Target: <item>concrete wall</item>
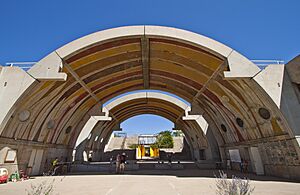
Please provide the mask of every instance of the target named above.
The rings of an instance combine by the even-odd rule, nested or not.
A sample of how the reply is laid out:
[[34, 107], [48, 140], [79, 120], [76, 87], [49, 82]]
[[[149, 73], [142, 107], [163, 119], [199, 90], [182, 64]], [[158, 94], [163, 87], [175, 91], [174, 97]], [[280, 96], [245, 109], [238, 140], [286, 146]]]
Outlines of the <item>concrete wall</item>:
[[[35, 142], [20, 140], [16, 140], [4, 138], [0, 138], [0, 166], [8, 168], [9, 174], [22, 169], [29, 175], [38, 175], [49, 170], [52, 160], [58, 157], [60, 161], [71, 161], [67, 158], [69, 155], [71, 150], [65, 146], [60, 145], [46, 144], [39, 143]], [[14, 150], [18, 153], [14, 162], [10, 162], [8, 163], [4, 162], [7, 152], [7, 150]], [[33, 156], [33, 152], [38, 150], [42, 152], [40, 157], [40, 163], [36, 165], [38, 156]], [[33, 170], [37, 168], [36, 172]]]
[[19, 170], [18, 168], [19, 166], [18, 162], [18, 158], [16, 157], [14, 161], [15, 162], [5, 162], [5, 160], [8, 150], [15, 150], [16, 152], [16, 148], [13, 147], [13, 148], [5, 146], [0, 146], [0, 167], [3, 167], [8, 169], [8, 171], [9, 175]]
[[0, 77], [0, 103], [1, 107], [0, 118], [0, 135], [3, 130], [12, 113], [13, 113], [16, 108], [17, 103], [24, 93], [36, 82], [35, 79], [25, 72], [25, 71], [18, 67], [3, 67], [1, 68]]
[[[255, 173], [255, 167], [253, 161], [251, 157], [250, 147], [257, 147], [259, 151], [259, 154], [262, 160], [263, 167], [265, 175], [269, 175], [274, 176], [287, 178], [296, 180], [300, 180], [300, 161], [298, 157], [299, 150], [296, 146], [297, 144], [295, 139], [286, 140], [285, 137], [281, 137], [281, 140], [263, 140], [260, 142], [246, 143], [238, 145], [227, 145], [225, 148], [226, 154], [226, 158], [230, 160], [229, 149], [238, 149], [241, 157], [249, 162], [248, 171]], [[232, 169], [236, 170], [240, 170], [239, 163], [232, 163]]]
[[299, 79], [300, 71], [300, 55], [289, 62], [286, 66], [286, 70], [284, 73], [283, 89], [282, 94], [282, 99], [281, 110], [289, 124], [298, 142], [298, 143], [300, 147], [300, 86], [300, 77]]

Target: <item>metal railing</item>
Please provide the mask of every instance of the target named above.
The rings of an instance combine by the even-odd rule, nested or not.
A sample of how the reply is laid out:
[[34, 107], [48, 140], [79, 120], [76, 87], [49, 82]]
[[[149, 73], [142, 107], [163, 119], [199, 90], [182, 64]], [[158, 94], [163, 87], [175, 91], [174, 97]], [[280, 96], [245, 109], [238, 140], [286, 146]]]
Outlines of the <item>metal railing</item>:
[[260, 68], [263, 69], [267, 66], [271, 64], [284, 64], [284, 61], [282, 60], [250, 60]]
[[30, 69], [36, 62], [7, 62], [6, 64], [5, 62], [6, 66], [10, 66], [11, 67], [16, 66], [21, 68], [26, 71]]

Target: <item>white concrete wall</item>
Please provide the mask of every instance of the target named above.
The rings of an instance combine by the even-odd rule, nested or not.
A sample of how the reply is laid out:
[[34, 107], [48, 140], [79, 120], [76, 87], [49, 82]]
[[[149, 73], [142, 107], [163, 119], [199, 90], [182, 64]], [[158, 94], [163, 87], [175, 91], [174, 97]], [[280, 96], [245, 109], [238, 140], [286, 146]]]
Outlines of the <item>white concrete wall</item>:
[[265, 91], [271, 98], [280, 109], [281, 102], [282, 88], [283, 84], [284, 72], [284, 64], [275, 64], [273, 65], [268, 65], [267, 67], [254, 77], [254, 79]]
[[28, 88], [34, 84], [35, 80], [35, 79], [26, 73], [25, 71], [18, 67], [2, 67], [2, 69], [0, 73], [0, 103], [1, 107], [0, 118], [0, 136], [2, 132], [5, 125], [10, 117], [10, 116], [16, 108], [16, 104], [20, 97], [25, 93]]
[[0, 146], [1, 147], [0, 150], [0, 167], [7, 168], [8, 170], [9, 175], [17, 171], [18, 171], [18, 158], [16, 157], [14, 162], [6, 163], [5, 164], [5, 160], [8, 150], [16, 150], [6, 146], [4, 147], [2, 147]]

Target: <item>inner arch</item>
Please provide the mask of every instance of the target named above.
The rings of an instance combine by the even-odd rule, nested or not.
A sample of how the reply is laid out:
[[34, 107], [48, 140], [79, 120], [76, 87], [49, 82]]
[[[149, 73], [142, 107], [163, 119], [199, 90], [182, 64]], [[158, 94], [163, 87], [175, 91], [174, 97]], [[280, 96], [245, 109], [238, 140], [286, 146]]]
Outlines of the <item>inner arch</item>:
[[[229, 150], [236, 149], [241, 150], [241, 155], [250, 160], [252, 151], [261, 156], [261, 164], [266, 167], [268, 174], [275, 172], [280, 161], [274, 164], [270, 164], [273, 160], [272, 156], [277, 155], [277, 150], [273, 149], [266, 154], [265, 148], [271, 147], [275, 139], [275, 145], [287, 144], [280, 151], [290, 151], [294, 154], [299, 154], [299, 145], [294, 133], [299, 131], [295, 128], [296, 117], [286, 115], [294, 120], [287, 120], [284, 113], [289, 112], [280, 109], [277, 98], [274, 102], [274, 96], [281, 94], [282, 84], [292, 84], [288, 79], [278, 78], [269, 80], [269, 75], [283, 75], [288, 78], [288, 74], [284, 74], [284, 68], [268, 68], [261, 70], [245, 57], [234, 50], [207, 37], [191, 32], [174, 28], [155, 26], [131, 26], [97, 32], [74, 41], [54, 51], [37, 63], [27, 72], [15, 67], [0, 67], [1, 75], [1, 82], [8, 83], [2, 90], [4, 94], [11, 94], [0, 99], [0, 105], [4, 105], [0, 117], [0, 136], [3, 141], [16, 149], [20, 149], [20, 153], [35, 148], [35, 143], [40, 144], [43, 163], [52, 158], [54, 153], [70, 159], [72, 150], [80, 133], [91, 116], [97, 116], [103, 119], [96, 127], [97, 131], [91, 135], [91, 143], [88, 138], [85, 145], [88, 148], [101, 148], [112, 131], [119, 128], [122, 121], [139, 114], [159, 114], [175, 122], [175, 128], [183, 127], [189, 137], [194, 156], [197, 157], [196, 151], [202, 148], [210, 149], [208, 137], [215, 139], [223, 163], [230, 157]], [[151, 98], [150, 104], [143, 100], [133, 100], [129, 102], [131, 106], [123, 104], [108, 113], [104, 109], [103, 103], [121, 94], [144, 89], [165, 91], [174, 94], [188, 102], [191, 109], [186, 112], [181, 106]], [[195, 115], [203, 117], [209, 125], [206, 132], [198, 128], [200, 120]], [[32, 155], [28, 154], [18, 158], [23, 162], [29, 162]], [[293, 169], [292, 161], [286, 161], [284, 168]], [[268, 113], [265, 118], [259, 111], [263, 109]], [[287, 106], [292, 108], [294, 103], [288, 102]], [[181, 113], [185, 113], [185, 118], [180, 117]], [[297, 117], [299, 112], [292, 111]], [[293, 87], [283, 86], [289, 90]], [[19, 145], [26, 146], [24, 150]], [[268, 88], [269, 84], [273, 87]]]

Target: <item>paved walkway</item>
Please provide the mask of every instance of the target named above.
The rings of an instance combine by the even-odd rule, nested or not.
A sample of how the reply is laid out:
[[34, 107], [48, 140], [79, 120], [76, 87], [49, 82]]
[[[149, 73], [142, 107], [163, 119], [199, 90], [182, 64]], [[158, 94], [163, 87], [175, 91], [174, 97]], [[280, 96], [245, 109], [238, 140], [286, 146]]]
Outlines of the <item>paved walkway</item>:
[[[152, 175], [148, 174], [145, 172], [128, 172], [123, 175], [76, 175], [47, 177], [40, 177], [22, 182], [3, 184], [0, 185], [0, 194], [11, 195], [18, 195], [27, 194], [25, 189], [30, 190], [31, 188], [31, 184], [38, 185], [44, 181], [50, 183], [54, 179], [54, 194], [67, 195], [97, 194], [98, 195], [148, 195], [172, 195], [186, 195], [215, 194], [215, 180], [212, 171], [207, 171], [191, 170], [183, 171], [165, 171], [155, 172], [151, 171]], [[251, 175], [253, 178], [251, 182], [255, 189], [253, 194], [262, 194], [266, 195], [270, 194], [275, 195], [295, 195], [300, 193], [300, 183], [284, 181], [279, 181], [278, 178], [266, 177], [259, 177]], [[198, 176], [201, 174], [206, 176]], [[159, 173], [164, 175], [158, 175]]]

